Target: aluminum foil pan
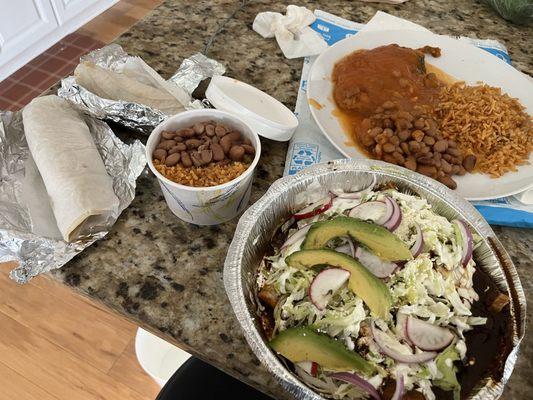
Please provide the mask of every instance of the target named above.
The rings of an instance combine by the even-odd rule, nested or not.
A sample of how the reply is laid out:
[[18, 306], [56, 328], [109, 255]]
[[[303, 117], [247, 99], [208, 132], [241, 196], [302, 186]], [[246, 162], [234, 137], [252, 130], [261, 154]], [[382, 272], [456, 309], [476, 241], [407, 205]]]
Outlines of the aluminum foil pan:
[[[69, 76], [61, 81], [61, 86], [58, 90], [58, 95], [82, 107], [97, 118], [110, 120], [125, 127], [147, 135], [158, 125], [169, 116], [160, 110], [149, 107], [143, 104], [103, 98], [91, 92], [82, 86], [77, 84], [74, 76]], [[175, 74], [167, 81], [162, 83], [169, 85], [173, 85], [179, 90], [183, 90], [185, 100], [180, 100], [186, 109], [196, 109], [205, 107], [201, 101], [192, 99], [191, 94], [201, 81], [210, 77], [224, 74], [225, 68], [222, 64], [199, 53], [184, 60]], [[135, 57], [128, 55], [118, 44], [112, 44], [99, 49], [95, 50], [82, 57], [81, 61], [90, 61], [103, 68], [119, 72], [128, 61], [135, 61]]]
[[363, 189], [373, 183], [393, 182], [403, 191], [413, 191], [430, 201], [436, 212], [450, 219], [463, 218], [483, 240], [474, 253], [478, 268], [489, 274], [502, 292], [509, 294], [512, 322], [512, 350], [505, 360], [502, 379], [498, 381], [490, 379], [479, 383], [468, 399], [489, 400], [499, 398], [514, 368], [520, 343], [525, 331], [526, 302], [521, 284], [512, 261], [491, 228], [471, 204], [438, 182], [409, 170], [374, 160], [351, 160], [343, 159], [320, 164], [306, 168], [295, 175], [281, 178], [272, 185], [266, 194], [245, 212], [239, 221], [234, 238], [229, 249], [224, 268], [224, 283], [227, 294], [249, 345], [265, 367], [276, 377], [284, 388], [297, 399], [309, 399], [318, 400], [324, 398], [299, 381], [296, 375], [292, 374], [269, 348], [264, 340], [256, 313], [256, 282], [257, 270], [272, 235], [280, 223], [288, 218], [298, 207], [296, 196], [317, 179], [326, 194], [331, 187], [352, 190]]
[[[115, 216], [103, 227], [87, 227], [88, 231], [95, 232], [68, 243], [63, 241], [57, 227], [43, 182], [29, 151], [25, 137], [22, 119], [22, 112], [0, 112], [0, 262], [18, 261], [18, 267], [11, 272], [10, 277], [19, 283], [25, 283], [37, 275], [62, 266], [79, 253], [96, 241], [104, 237], [119, 216]], [[85, 119], [108, 173], [112, 177], [114, 190], [119, 200], [119, 214], [131, 203], [135, 195], [136, 179], [144, 169], [146, 163], [144, 146], [137, 140], [130, 144], [123, 143], [104, 122], [84, 114]]]

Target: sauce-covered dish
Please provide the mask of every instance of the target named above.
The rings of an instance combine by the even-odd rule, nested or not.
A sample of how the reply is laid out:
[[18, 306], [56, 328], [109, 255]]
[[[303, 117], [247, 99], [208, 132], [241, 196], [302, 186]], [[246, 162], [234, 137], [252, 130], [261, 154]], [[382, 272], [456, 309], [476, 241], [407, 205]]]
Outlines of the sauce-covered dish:
[[423, 399], [498, 398], [516, 360], [517, 345], [523, 335], [524, 299], [513, 265], [488, 225], [468, 203], [440, 185], [423, 176], [378, 162], [351, 160], [322, 164], [278, 181], [241, 219], [225, 264], [225, 284], [230, 299], [252, 348], [267, 368], [277, 376], [288, 390], [299, 398], [320, 399]]

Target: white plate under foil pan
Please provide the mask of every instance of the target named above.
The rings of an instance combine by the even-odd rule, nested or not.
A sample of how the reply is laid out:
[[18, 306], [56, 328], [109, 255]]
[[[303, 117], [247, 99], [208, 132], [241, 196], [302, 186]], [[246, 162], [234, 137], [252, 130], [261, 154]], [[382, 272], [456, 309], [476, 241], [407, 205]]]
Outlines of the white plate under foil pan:
[[269, 348], [263, 335], [257, 315], [256, 282], [257, 271], [272, 236], [279, 224], [288, 218], [297, 208], [295, 196], [306, 189], [313, 181], [318, 180], [325, 194], [330, 188], [362, 189], [368, 186], [375, 180], [377, 184], [393, 181], [401, 191], [417, 193], [428, 200], [436, 212], [450, 219], [459, 218], [464, 219], [483, 240], [474, 253], [477, 267], [489, 274], [500, 290], [509, 295], [512, 327], [510, 327], [512, 347], [508, 355], [501, 360], [503, 373], [501, 379], [486, 378], [478, 383], [468, 398], [479, 400], [499, 399], [515, 365], [520, 343], [525, 331], [526, 302], [520, 281], [511, 259], [489, 225], [471, 204], [438, 182], [409, 170], [374, 160], [348, 160], [344, 159], [320, 164], [305, 169], [295, 175], [281, 178], [272, 185], [266, 194], [247, 210], [240, 219], [227, 255], [224, 268], [224, 283], [228, 297], [250, 347], [265, 367], [295, 399], [324, 399], [320, 395], [302, 383], [280, 360]]

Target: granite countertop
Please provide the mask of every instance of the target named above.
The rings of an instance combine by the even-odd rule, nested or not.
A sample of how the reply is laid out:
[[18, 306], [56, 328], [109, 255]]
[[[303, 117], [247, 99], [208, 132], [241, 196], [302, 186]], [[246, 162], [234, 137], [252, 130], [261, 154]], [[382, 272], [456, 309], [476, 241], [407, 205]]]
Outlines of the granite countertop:
[[[245, 342], [224, 291], [222, 279], [223, 262], [236, 225], [236, 221], [213, 227], [200, 227], [181, 222], [167, 208], [155, 177], [145, 171], [139, 178], [135, 201], [123, 213], [109, 235], [86, 250], [61, 269], [50, 273], [54, 278], [101, 302], [189, 352], [278, 398], [287, 398], [286, 394], [261, 366]], [[327, 0], [313, 1], [293, 1], [313, 9], [318, 8], [358, 22], [365, 22], [379, 9], [421, 24], [437, 33], [497, 39], [507, 45], [515, 67], [529, 74], [533, 74], [533, 31], [529, 28], [509, 24], [480, 1], [464, 0], [449, 2], [434, 0], [413, 0], [396, 6], [355, 1]], [[140, 56], [166, 78], [178, 68], [182, 59], [202, 49], [221, 21], [229, 16], [241, 2], [228, 0], [183, 1], [168, 0], [116, 41], [130, 54]], [[263, 0], [251, 2], [236, 14], [213, 43], [208, 55], [227, 65], [227, 75], [255, 85], [280, 100], [290, 108], [294, 108], [303, 60], [288, 60], [283, 57], [274, 40], [263, 39], [250, 29], [257, 12], [271, 10], [284, 11], [287, 2]], [[533, 250], [533, 231], [523, 229], [495, 228], [496, 233], [511, 255], [521, 277], [528, 298], [530, 322], [533, 308], [533, 266], [530, 258]], [[276, 179], [282, 176], [287, 144], [263, 140], [264, 147], [253, 187], [252, 202], [258, 199]], [[517, 367], [506, 390], [505, 399], [525, 399], [533, 390], [533, 382], [530, 378], [533, 355], [533, 338], [530, 334], [523, 344]]]

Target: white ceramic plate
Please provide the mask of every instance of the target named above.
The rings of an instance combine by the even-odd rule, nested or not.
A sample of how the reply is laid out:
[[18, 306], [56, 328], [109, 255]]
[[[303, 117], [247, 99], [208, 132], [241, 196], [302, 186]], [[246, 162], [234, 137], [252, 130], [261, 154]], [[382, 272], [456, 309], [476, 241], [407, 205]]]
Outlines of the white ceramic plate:
[[[338, 42], [319, 56], [313, 65], [309, 78], [307, 93], [310, 104], [319, 103], [323, 108], [310, 107], [311, 112], [321, 130], [335, 147], [348, 158], [368, 158], [355, 147], [346, 144], [349, 138], [334, 115], [335, 105], [332, 94], [333, 90], [331, 75], [334, 64], [346, 55], [358, 49], [370, 49], [383, 45], [395, 43], [406, 47], [417, 48], [427, 45], [441, 47], [442, 53], [440, 58], [425, 57], [428, 62], [452, 76], [471, 84], [481, 81], [496, 87], [500, 87], [511, 96], [517, 98], [526, 108], [529, 114], [533, 114], [533, 83], [523, 74], [501, 60], [485, 51], [469, 44], [446, 37], [426, 32], [410, 31], [362, 32]], [[515, 172], [508, 173], [496, 179], [484, 174], [467, 174], [461, 177], [453, 176], [458, 185], [457, 192], [466, 199], [473, 200], [491, 199], [512, 195], [533, 187], [533, 153], [529, 159], [531, 164], [522, 166]]]

